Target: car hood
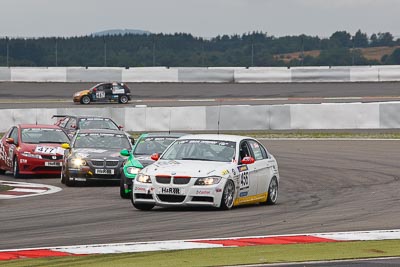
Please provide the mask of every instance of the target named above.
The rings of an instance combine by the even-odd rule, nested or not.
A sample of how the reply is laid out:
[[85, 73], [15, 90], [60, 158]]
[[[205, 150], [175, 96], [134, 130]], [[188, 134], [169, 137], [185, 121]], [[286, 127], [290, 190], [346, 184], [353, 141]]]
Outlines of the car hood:
[[230, 173], [235, 167], [233, 163], [227, 162], [196, 161], [190, 160], [160, 160], [145, 168], [144, 173], [151, 175], [165, 175], [180, 176], [203, 177], [215, 175], [218, 176], [224, 176]]
[[74, 93], [74, 96], [78, 96], [87, 94], [91, 91], [87, 89], [88, 90], [84, 90], [80, 91]]
[[121, 149], [110, 149], [90, 148], [79, 148], [77, 149], [73, 149], [72, 154], [73, 157], [76, 157], [84, 159], [87, 158], [115, 158], [122, 159], [127, 158], [122, 156], [119, 153]]
[[140, 164], [142, 168], [146, 167], [151, 164], [155, 162], [155, 161], [151, 159], [151, 155], [137, 155], [132, 158], [132, 164], [136, 166], [140, 166]]
[[[51, 143], [44, 143], [36, 144], [24, 143], [20, 145], [20, 149], [18, 149], [22, 152], [28, 152], [38, 154], [55, 154], [62, 155], [64, 154], [64, 150], [65, 149], [61, 148], [61, 144]], [[41, 148], [56, 148], [56, 150], [49, 151], [45, 149], [39, 150]]]

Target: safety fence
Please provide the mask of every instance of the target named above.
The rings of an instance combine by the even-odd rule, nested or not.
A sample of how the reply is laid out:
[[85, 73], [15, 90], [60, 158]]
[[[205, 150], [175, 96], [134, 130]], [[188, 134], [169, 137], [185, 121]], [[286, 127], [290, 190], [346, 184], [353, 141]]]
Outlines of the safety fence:
[[75, 115], [93, 115], [110, 117], [120, 124], [125, 125], [125, 130], [137, 132], [160, 131], [240, 131], [263, 130], [291, 130], [314, 129], [400, 129], [400, 102], [383, 102], [379, 103], [343, 103], [309, 104], [259, 105], [251, 106], [243, 105], [168, 107], [149, 107], [143, 106], [114, 108], [110, 107], [102, 108], [69, 108], [3, 109], [0, 115], [0, 132], [4, 132], [12, 125], [23, 123], [39, 123], [52, 124], [56, 121], [50, 118], [54, 115], [70, 114]]
[[327, 67], [253, 67], [249, 68], [241, 67], [200, 68], [190, 67], [169, 68], [165, 67], [124, 68], [98, 67], [50, 67], [46, 68], [36, 67], [0, 67], [0, 81], [17, 82], [100, 82], [111, 81], [136, 82], [179, 82], [183, 83], [187, 82], [210, 83], [275, 83], [279, 82], [283, 83], [298, 82], [377, 82], [400, 81], [400, 65], [392, 65], [390, 66], [361, 66]]

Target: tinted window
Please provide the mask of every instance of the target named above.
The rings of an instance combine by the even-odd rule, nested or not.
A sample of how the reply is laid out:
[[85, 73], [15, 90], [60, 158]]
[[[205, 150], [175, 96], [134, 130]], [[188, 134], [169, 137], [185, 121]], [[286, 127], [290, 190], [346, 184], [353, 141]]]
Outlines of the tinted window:
[[81, 133], [76, 136], [75, 141], [73, 146], [76, 148], [93, 148], [114, 149], [131, 149], [130, 142], [125, 134], [118, 134], [96, 133]]
[[106, 118], [83, 118], [79, 120], [79, 129], [108, 129], [119, 130], [118, 126], [112, 121], [110, 119]]
[[169, 137], [146, 137], [148, 138], [143, 138], [139, 140], [135, 147], [133, 154], [136, 155], [151, 155], [154, 153], [161, 153], [177, 138]]
[[22, 129], [21, 130], [21, 136], [22, 142], [27, 143], [39, 144], [40, 143], [66, 143], [70, 142], [66, 134], [60, 129], [37, 128], [24, 128]]
[[69, 129], [76, 129], [76, 119], [74, 118], [70, 118], [67, 124], [66, 123], [66, 128]]

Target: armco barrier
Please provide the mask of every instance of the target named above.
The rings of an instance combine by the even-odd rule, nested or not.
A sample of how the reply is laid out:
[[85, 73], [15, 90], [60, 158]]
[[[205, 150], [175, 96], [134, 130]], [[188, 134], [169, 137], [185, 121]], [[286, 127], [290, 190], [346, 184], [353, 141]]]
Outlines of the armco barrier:
[[114, 81], [137, 82], [171, 82], [230, 83], [234, 82], [241, 83], [313, 82], [371, 82], [400, 81], [400, 66], [360, 66], [328, 67], [324, 66], [320, 67], [294, 67], [290, 68], [282, 67], [253, 67], [249, 68], [239, 67], [213, 67], [185, 68], [149, 67], [141, 68], [97, 67], [60, 67], [46, 68], [14, 67], [8, 68], [0, 67], [0, 81], [25, 82], [95, 82]]
[[11, 81], [26, 82], [66, 82], [67, 79], [66, 74], [66, 67], [54, 67], [44, 68], [22, 67], [10, 68], [11, 72]]
[[97, 115], [111, 117], [117, 122], [125, 126], [125, 130], [137, 132], [158, 131], [219, 131], [229, 131], [236, 130], [241, 131], [264, 130], [339, 129], [400, 129], [400, 120], [398, 115], [400, 111], [400, 102], [391, 102], [389, 103], [343, 103], [309, 104], [265, 105], [250, 106], [246, 105], [228, 106], [211, 106], [165, 107], [136, 107], [108, 108], [40, 109], [2, 109], [0, 116], [1, 121], [0, 132], [5, 132], [12, 125], [23, 123], [53, 123], [56, 121], [50, 117], [56, 114]]

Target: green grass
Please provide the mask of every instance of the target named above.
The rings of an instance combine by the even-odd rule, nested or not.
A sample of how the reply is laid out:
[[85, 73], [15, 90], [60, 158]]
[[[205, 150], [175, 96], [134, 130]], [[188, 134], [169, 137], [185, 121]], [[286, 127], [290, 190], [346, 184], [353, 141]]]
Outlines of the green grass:
[[255, 246], [232, 248], [203, 249], [172, 251], [134, 253], [114, 254], [83, 256], [78, 257], [74, 256], [36, 259], [26, 259], [7, 261], [1, 262], [2, 267], [41, 266], [63, 267], [72, 266], [83, 266], [88, 267], [97, 266], [101, 267], [111, 266], [115, 267], [124, 266], [144, 266], [148, 267], [157, 266], [173, 267], [182, 266], [220, 266], [246, 264], [279, 263], [311, 261], [353, 259], [400, 256], [400, 240], [388, 240], [384, 241], [366, 241], [308, 244], [276, 245]]
[[5, 191], [7, 191], [13, 189], [13, 187], [4, 185], [0, 185], [0, 192]]

